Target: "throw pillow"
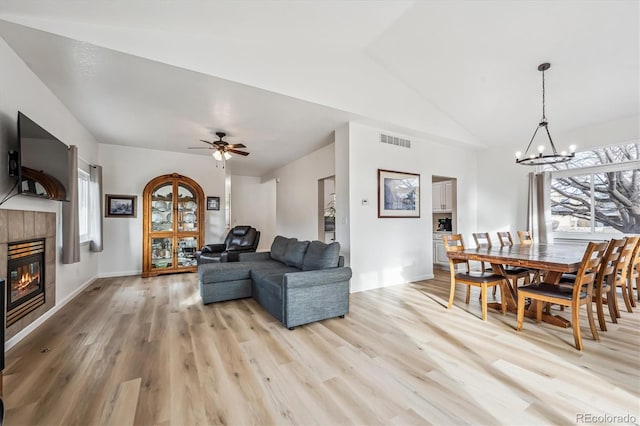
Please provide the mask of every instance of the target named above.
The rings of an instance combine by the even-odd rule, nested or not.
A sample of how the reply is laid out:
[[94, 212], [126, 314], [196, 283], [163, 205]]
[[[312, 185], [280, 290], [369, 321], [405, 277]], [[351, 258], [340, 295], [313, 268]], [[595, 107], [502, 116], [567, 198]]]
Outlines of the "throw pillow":
[[[276, 236], [272, 244], [270, 251], [270, 257], [275, 260], [285, 263], [285, 255], [290, 239], [285, 237], [281, 236]], [[296, 241], [298, 239], [291, 239]]]
[[305, 271], [312, 270], [317, 270], [337, 267], [339, 258], [340, 246], [338, 242], [334, 242], [329, 244], [326, 244], [320, 241], [314, 241], [310, 243], [303, 261], [302, 269]]
[[309, 245], [309, 241], [298, 241], [295, 239], [289, 242], [285, 256], [285, 262], [288, 266], [292, 266], [301, 269], [303, 264], [303, 260], [306, 252]]

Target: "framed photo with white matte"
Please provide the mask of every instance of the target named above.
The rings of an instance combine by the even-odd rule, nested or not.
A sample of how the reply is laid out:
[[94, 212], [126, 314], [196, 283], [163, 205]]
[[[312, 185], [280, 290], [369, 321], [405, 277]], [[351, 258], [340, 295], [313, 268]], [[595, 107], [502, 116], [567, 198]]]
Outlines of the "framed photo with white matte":
[[403, 172], [378, 169], [378, 218], [420, 218], [420, 175], [412, 173]]

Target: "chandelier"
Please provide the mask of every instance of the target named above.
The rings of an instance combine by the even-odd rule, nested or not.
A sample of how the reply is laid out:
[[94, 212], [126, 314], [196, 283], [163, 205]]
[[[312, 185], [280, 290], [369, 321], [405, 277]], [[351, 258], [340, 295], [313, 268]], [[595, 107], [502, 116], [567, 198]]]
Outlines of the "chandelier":
[[[537, 69], [542, 72], [542, 119], [536, 128], [523, 156], [521, 152], [516, 152], [516, 163], [527, 165], [542, 165], [566, 162], [572, 159], [575, 155], [575, 145], [569, 146], [570, 152], [562, 151], [558, 153], [551, 137], [548, 127], [548, 122], [545, 113], [545, 79], [544, 72], [550, 68], [550, 63], [544, 63], [539, 65]], [[541, 128], [544, 128], [542, 139], [545, 133], [548, 139], [548, 144], [541, 144], [537, 146], [537, 152], [530, 150], [537, 134]], [[551, 149], [551, 153], [544, 154], [548, 145]]]

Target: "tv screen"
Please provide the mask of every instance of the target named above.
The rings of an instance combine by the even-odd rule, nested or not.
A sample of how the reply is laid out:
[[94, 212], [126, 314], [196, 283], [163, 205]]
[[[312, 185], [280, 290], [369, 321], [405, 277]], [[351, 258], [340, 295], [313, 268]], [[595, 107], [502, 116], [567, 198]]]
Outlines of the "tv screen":
[[18, 128], [20, 164], [18, 192], [22, 194], [63, 201], [68, 201], [69, 175], [69, 150], [68, 146], [49, 133], [25, 115], [19, 111], [18, 116]]

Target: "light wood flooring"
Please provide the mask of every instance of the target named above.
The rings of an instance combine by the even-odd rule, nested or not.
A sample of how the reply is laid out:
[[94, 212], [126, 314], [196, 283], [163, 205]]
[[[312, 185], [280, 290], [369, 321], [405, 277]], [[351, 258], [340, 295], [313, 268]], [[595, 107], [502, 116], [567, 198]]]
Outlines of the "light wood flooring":
[[137, 277], [100, 279], [20, 343], [8, 352], [4, 383], [5, 425], [79, 425], [102, 424], [122, 425], [271, 424], [395, 424], [554, 425], [575, 424], [579, 414], [635, 416], [636, 425], [640, 417], [640, 314], [623, 312], [618, 324], [609, 324], [599, 343], [592, 341], [587, 324], [583, 321], [584, 353], [575, 350], [571, 331], [526, 319], [522, 333], [515, 332], [516, 315], [490, 311], [488, 321], [481, 321], [476, 289], [468, 306], [463, 303], [464, 288], [460, 286], [453, 309], [444, 309], [448, 292], [448, 273], [438, 272], [437, 279], [352, 294], [350, 314], [344, 319], [334, 319], [286, 330], [250, 298], [204, 306], [198, 295], [196, 274], [182, 274], [144, 279]]

